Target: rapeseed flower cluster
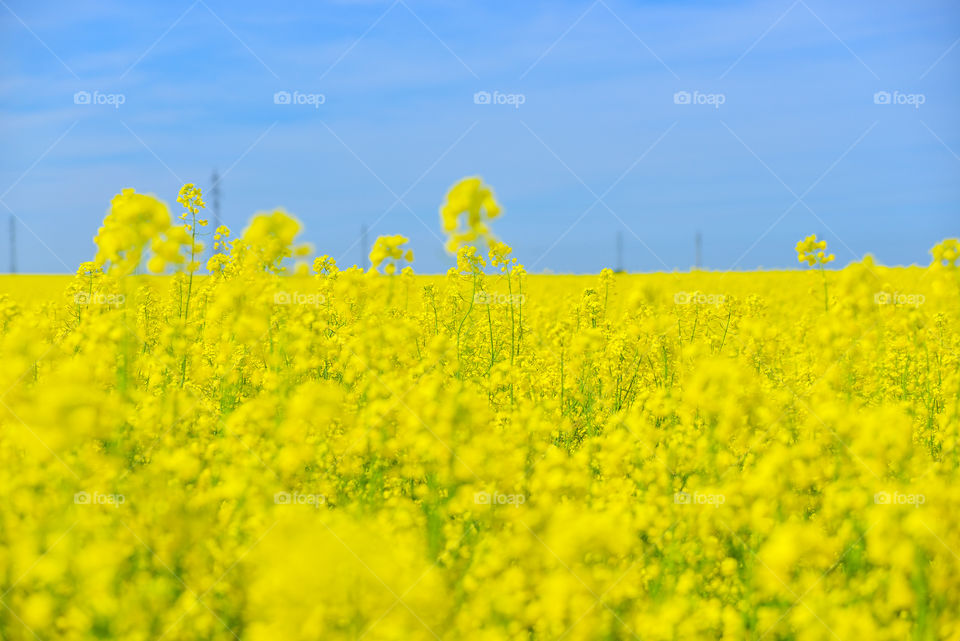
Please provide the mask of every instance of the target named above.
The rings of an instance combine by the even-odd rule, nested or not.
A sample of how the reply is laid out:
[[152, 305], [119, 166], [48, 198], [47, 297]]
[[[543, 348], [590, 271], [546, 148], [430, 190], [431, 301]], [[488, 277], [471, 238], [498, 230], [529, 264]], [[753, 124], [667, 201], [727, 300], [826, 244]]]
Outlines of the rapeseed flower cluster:
[[[166, 249], [164, 236], [170, 231], [171, 221], [169, 210], [165, 204], [152, 196], [137, 193], [132, 189], [125, 189], [112, 199], [110, 212], [106, 217], [95, 239], [98, 249], [95, 261], [100, 266], [108, 264], [110, 271], [117, 276], [124, 276], [132, 272], [141, 262], [145, 246], [152, 241], [155, 245]], [[179, 255], [179, 245], [175, 243], [173, 255]], [[163, 264], [154, 263], [157, 272], [162, 271]], [[163, 256], [157, 259], [163, 262]]]
[[799, 262], [806, 262], [809, 266], [818, 265], [824, 265], [835, 260], [835, 254], [826, 254], [827, 243], [823, 240], [818, 241], [816, 235], [810, 235], [802, 241], [798, 242], [795, 248], [798, 255]]
[[394, 274], [400, 261], [413, 262], [414, 256], [411, 249], [405, 249], [401, 247], [410, 241], [403, 235], [392, 235], [390, 236], [381, 236], [377, 238], [371, 251], [369, 257], [371, 264], [371, 269], [375, 270], [386, 261], [384, 272], [389, 275]]
[[[960, 272], [947, 255], [937, 269], [882, 267], [869, 259], [822, 274], [830, 285], [828, 305], [811, 304], [809, 273], [788, 272], [543, 276], [527, 274], [505, 243], [489, 241], [486, 253], [458, 238], [457, 264], [445, 275], [388, 277], [320, 255], [310, 276], [288, 267], [309, 250], [297, 242], [301, 224], [282, 210], [257, 215], [239, 238], [218, 227], [206, 275], [189, 268], [203, 195], [185, 191], [189, 227], [173, 225], [161, 201], [126, 190], [116, 198], [97, 237], [98, 255], [71, 277], [0, 277], [0, 637], [7, 639], [251, 640], [376, 639], [960, 640], [960, 454]], [[448, 197], [448, 212], [500, 211], [477, 178]], [[135, 274], [140, 261], [153, 259], [156, 238], [176, 240], [182, 261], [163, 253], [165, 276]], [[378, 240], [372, 259], [383, 267], [407, 258], [403, 236]], [[797, 246], [819, 263], [827, 262], [826, 248], [814, 236]]]
[[447, 250], [453, 254], [464, 245], [481, 243], [490, 244], [495, 240], [488, 222], [498, 217], [503, 211], [496, 200], [491, 187], [483, 183], [481, 177], [469, 177], [461, 180], [450, 189], [440, 210], [443, 231], [448, 234]]
[[960, 259], [960, 240], [954, 238], [946, 239], [931, 249], [934, 263], [945, 266], [955, 267]]

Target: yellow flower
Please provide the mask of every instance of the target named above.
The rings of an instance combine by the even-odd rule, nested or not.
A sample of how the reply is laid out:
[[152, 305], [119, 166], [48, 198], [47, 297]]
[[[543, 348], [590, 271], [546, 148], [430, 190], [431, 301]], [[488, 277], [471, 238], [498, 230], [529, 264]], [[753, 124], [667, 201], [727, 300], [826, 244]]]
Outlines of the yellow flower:
[[[206, 277], [198, 277], [201, 224], [190, 211], [175, 225], [161, 202], [127, 189], [115, 198], [97, 238], [97, 257], [66, 276], [5, 276], [0, 303], [0, 573], [4, 577], [0, 629], [3, 639], [413, 639], [808, 639], [955, 639], [960, 628], [960, 529], [953, 527], [960, 505], [960, 321], [955, 238], [934, 247], [935, 270], [884, 267], [870, 258], [832, 271], [826, 242], [810, 236], [796, 245], [798, 257], [821, 276], [797, 272], [528, 275], [507, 245], [466, 224], [460, 231], [488, 244], [457, 246], [456, 266], [444, 275], [412, 275], [407, 237], [379, 237], [370, 255], [376, 270], [340, 269], [328, 253], [290, 270], [283, 264], [308, 250], [296, 243], [301, 224], [281, 210], [256, 215], [240, 239], [218, 226]], [[823, 279], [825, 313], [804, 303], [812, 279]], [[469, 203], [477, 184], [453, 197]], [[143, 260], [156, 275], [132, 273]], [[199, 208], [192, 187], [182, 199]]]
[[94, 240], [98, 247], [95, 263], [100, 266], [109, 264], [111, 273], [118, 276], [128, 275], [139, 265], [144, 248], [153, 238], [166, 232], [170, 227], [170, 215], [166, 205], [153, 196], [136, 193], [133, 189], [125, 189], [113, 198], [110, 212], [104, 219], [103, 224]]
[[370, 253], [371, 269], [375, 271], [382, 264], [387, 261], [384, 267], [384, 272], [389, 275], [395, 274], [397, 267], [399, 261], [413, 262], [413, 251], [402, 247], [410, 240], [406, 237], [401, 235], [393, 235], [391, 236], [381, 236], [377, 238]]
[[955, 267], [960, 257], [960, 240], [953, 238], [948, 238], [932, 248], [930, 252], [933, 257], [933, 263], [940, 266]]
[[[190, 213], [196, 215], [200, 209], [204, 208], [205, 204], [202, 199], [202, 194], [200, 188], [191, 183], [186, 183], [181, 189], [176, 200]], [[206, 225], [205, 220], [200, 224]]]
[[479, 239], [489, 243], [495, 240], [487, 222], [501, 215], [501, 208], [495, 199], [492, 189], [483, 183], [481, 177], [469, 177], [461, 180], [449, 190], [444, 203], [440, 209], [442, 227], [448, 235], [447, 250], [453, 254], [464, 244], [473, 242]]
[[802, 241], [798, 242], [795, 248], [797, 252], [799, 262], [806, 262], [809, 266], [818, 265], [823, 265], [831, 262], [836, 259], [834, 254], [825, 254], [827, 244], [825, 240], [817, 241], [816, 235], [810, 235]]

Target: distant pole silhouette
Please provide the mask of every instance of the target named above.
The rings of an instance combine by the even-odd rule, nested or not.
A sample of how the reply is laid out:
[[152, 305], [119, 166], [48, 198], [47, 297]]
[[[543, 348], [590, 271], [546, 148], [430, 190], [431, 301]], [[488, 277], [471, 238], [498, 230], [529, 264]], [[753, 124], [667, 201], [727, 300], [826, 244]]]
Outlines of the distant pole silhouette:
[[702, 236], [700, 231], [697, 231], [695, 236], [696, 256], [696, 269], [701, 269], [702, 265]]
[[16, 253], [16, 234], [15, 217], [11, 214], [9, 221], [10, 258], [10, 274], [17, 274]]
[[365, 224], [361, 224], [361, 257], [360, 266], [367, 270], [368, 267], [368, 251], [367, 228]]
[[[220, 195], [220, 177], [217, 170], [214, 169], [211, 176], [211, 186], [210, 193], [212, 200], [213, 228], [214, 235], [217, 229], [221, 226]], [[211, 242], [210, 251], [212, 256], [215, 252]]]
[[220, 189], [219, 185], [220, 179], [219, 175], [216, 169], [214, 169], [211, 179], [212, 183], [211, 193], [213, 202], [212, 203], [213, 207], [214, 229], [218, 228], [221, 224], [220, 197]]

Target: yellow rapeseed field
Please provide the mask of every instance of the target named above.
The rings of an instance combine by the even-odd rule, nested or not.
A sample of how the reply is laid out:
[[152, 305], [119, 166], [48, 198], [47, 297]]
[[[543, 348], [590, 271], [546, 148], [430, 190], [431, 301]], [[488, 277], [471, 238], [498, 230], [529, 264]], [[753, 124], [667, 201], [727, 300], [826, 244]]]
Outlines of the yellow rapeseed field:
[[811, 236], [783, 252], [800, 259], [803, 271], [571, 276], [530, 276], [492, 231], [501, 206], [478, 178], [453, 187], [439, 216], [458, 265], [442, 276], [414, 276], [415, 259], [402, 235], [380, 237], [371, 254], [374, 269], [343, 268], [297, 244], [300, 223], [282, 211], [258, 215], [244, 232], [207, 228], [200, 191], [189, 184], [180, 193], [181, 222], [162, 201], [126, 189], [115, 198], [96, 239], [99, 252], [72, 277], [3, 277], [0, 292], [0, 639], [86, 640], [557, 639], [894, 640], [960, 639], [960, 457], [960, 284], [956, 239], [938, 244], [930, 268], [886, 268], [866, 259], [835, 271], [824, 243]]

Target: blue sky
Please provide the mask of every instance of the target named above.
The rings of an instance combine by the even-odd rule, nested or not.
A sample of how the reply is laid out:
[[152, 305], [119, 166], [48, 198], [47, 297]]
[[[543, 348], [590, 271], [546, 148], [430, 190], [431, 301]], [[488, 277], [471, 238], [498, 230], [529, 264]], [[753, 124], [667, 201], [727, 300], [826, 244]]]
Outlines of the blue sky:
[[[694, 263], [694, 235], [703, 233], [703, 266], [717, 270], [794, 267], [794, 242], [813, 232], [828, 240], [840, 266], [871, 252], [883, 264], [927, 264], [929, 247], [960, 230], [960, 8], [954, 2], [828, 2], [824, 0], [749, 2], [627, 2], [620, 0], [463, 2], [424, 0], [262, 3], [240, 1], [102, 2], [0, 0], [0, 216], [16, 218], [20, 272], [66, 272], [94, 254], [92, 239], [113, 195], [125, 186], [156, 194], [172, 205], [182, 181], [208, 186], [213, 168], [221, 172], [223, 222], [239, 230], [254, 212], [282, 206], [304, 221], [304, 239], [347, 264], [360, 262], [359, 227], [369, 225], [371, 235], [402, 233], [410, 237], [418, 272], [442, 272], [452, 262], [442, 249], [437, 209], [447, 188], [461, 176], [479, 174], [495, 188], [506, 212], [494, 228], [531, 271], [592, 272], [615, 264], [615, 236], [623, 234], [624, 266], [631, 271], [686, 270]], [[303, 105], [274, 102], [281, 90], [300, 97]], [[9, 264], [9, 243], [2, 233], [0, 271]], [[76, 92], [88, 92], [93, 104], [76, 104]]]

